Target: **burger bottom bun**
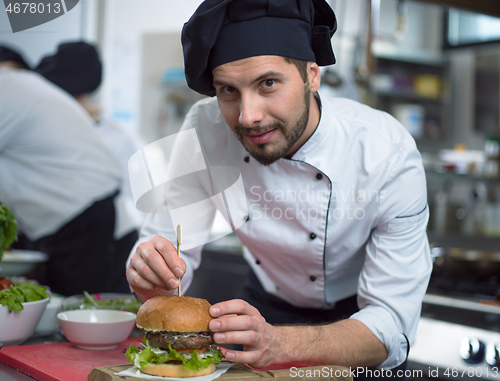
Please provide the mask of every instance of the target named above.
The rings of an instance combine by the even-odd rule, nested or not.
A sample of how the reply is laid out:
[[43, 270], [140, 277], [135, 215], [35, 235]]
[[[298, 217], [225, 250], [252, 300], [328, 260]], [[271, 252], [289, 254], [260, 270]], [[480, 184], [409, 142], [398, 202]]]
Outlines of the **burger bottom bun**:
[[149, 364], [143, 369], [141, 371], [147, 374], [157, 376], [177, 378], [188, 377], [195, 377], [207, 375], [212, 373], [216, 370], [216, 366], [212, 362], [208, 368], [204, 368], [198, 371], [190, 370], [184, 368], [182, 364], [163, 364], [157, 365], [153, 364]]

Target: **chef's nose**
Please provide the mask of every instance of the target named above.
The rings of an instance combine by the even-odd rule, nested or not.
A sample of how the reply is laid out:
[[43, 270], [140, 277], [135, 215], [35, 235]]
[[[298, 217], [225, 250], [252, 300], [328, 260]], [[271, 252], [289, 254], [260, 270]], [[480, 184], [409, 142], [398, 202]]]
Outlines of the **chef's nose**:
[[258, 97], [251, 94], [246, 94], [241, 96], [240, 107], [240, 112], [238, 120], [241, 125], [247, 128], [250, 128], [257, 124], [261, 123], [263, 119], [263, 115], [262, 106], [259, 101]]

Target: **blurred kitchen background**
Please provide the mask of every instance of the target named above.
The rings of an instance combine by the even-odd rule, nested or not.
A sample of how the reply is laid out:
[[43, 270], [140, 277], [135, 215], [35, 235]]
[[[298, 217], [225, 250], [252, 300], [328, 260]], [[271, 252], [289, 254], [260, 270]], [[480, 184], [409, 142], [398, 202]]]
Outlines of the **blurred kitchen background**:
[[[410, 357], [412, 369], [425, 369], [439, 366], [442, 373], [448, 367], [475, 367], [475, 373], [461, 378], [491, 379], [494, 367], [486, 364], [500, 362], [498, 349], [500, 341], [500, 0], [329, 0], [337, 15], [339, 28], [332, 40], [338, 63], [323, 70], [322, 92], [354, 99], [389, 112], [402, 122], [414, 137], [420, 150], [427, 173], [428, 195], [431, 217], [428, 230], [435, 266], [423, 309], [423, 318]], [[21, 51], [33, 66], [45, 55], [53, 53], [59, 43], [79, 39], [98, 44], [104, 64], [104, 80], [96, 99], [109, 117], [141, 135], [148, 144], [178, 130], [188, 109], [200, 96], [186, 87], [179, 32], [201, 0], [80, 0], [77, 6], [64, 16], [37, 27], [13, 34], [10, 30], [6, 14], [0, 13], [0, 41]], [[245, 278], [247, 267], [242, 258], [239, 243], [234, 236], [228, 235], [205, 246], [202, 265], [188, 294], [204, 297], [213, 302], [234, 297]], [[219, 234], [228, 228], [219, 218], [214, 228]]]

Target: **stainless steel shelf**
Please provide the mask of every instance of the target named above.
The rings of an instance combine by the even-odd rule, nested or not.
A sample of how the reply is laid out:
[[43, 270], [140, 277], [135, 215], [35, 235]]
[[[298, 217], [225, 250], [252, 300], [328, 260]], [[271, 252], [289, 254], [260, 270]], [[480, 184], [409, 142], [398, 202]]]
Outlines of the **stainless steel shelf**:
[[423, 302], [429, 304], [440, 306], [462, 309], [473, 311], [479, 311], [487, 313], [492, 314], [500, 315], [500, 306], [490, 305], [485, 304], [474, 301], [471, 301], [449, 297], [431, 294], [426, 294], [424, 297]]
[[436, 234], [429, 230], [428, 235], [429, 241], [433, 247], [454, 248], [459, 248], [475, 250], [497, 251], [500, 247], [500, 237], [467, 236], [465, 236], [458, 234]]

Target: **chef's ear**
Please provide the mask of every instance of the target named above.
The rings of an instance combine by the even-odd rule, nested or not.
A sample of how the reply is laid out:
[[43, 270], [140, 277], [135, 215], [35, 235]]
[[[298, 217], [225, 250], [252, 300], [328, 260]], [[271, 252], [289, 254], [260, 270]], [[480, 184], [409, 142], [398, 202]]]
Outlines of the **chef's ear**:
[[314, 93], [319, 89], [321, 81], [321, 72], [319, 66], [314, 62], [308, 62], [308, 66], [307, 71], [309, 81], [310, 89], [311, 92]]

